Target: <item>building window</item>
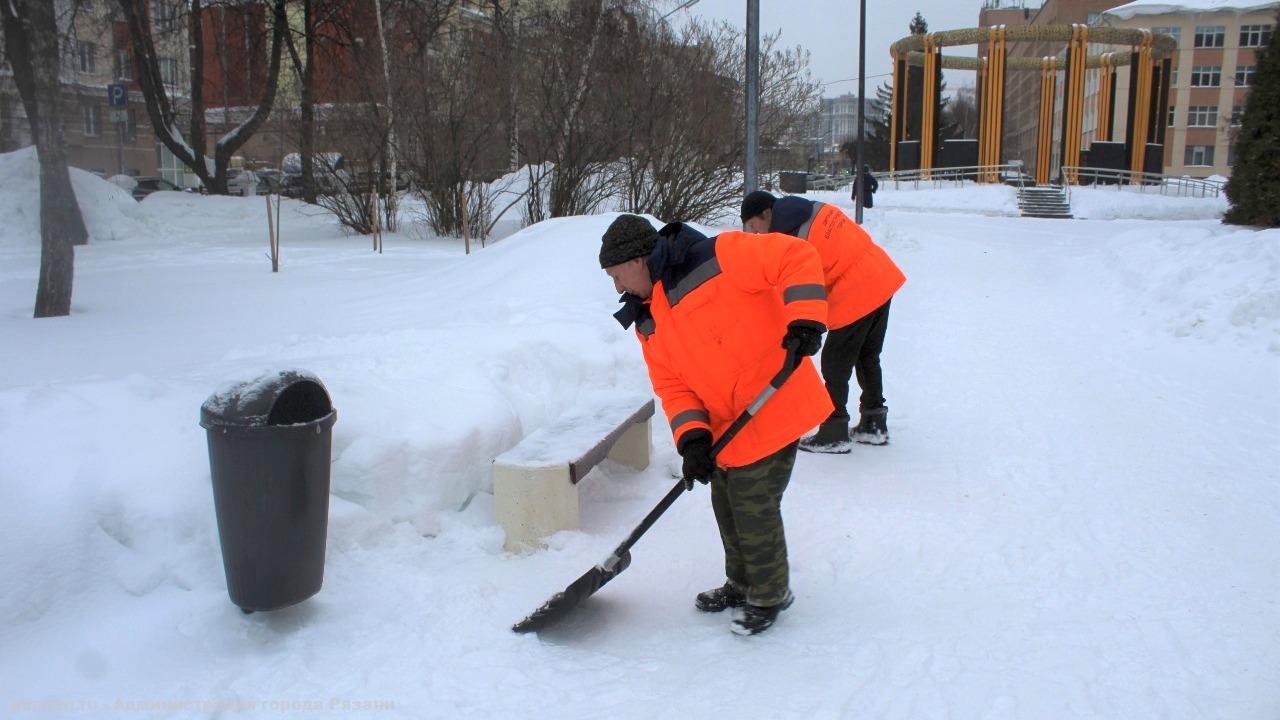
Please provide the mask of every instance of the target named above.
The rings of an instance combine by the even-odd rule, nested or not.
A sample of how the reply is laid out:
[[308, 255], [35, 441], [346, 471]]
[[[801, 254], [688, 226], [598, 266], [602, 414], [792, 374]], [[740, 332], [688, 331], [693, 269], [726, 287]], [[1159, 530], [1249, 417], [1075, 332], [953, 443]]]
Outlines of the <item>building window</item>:
[[1216, 87], [1220, 85], [1221, 79], [1221, 66], [1195, 66], [1192, 73], [1191, 82], [1191, 87]]
[[1228, 146], [1228, 156], [1227, 163], [1228, 167], [1234, 167], [1236, 158], [1236, 146], [1234, 142]]
[[1188, 107], [1188, 127], [1215, 127], [1217, 123], [1217, 107], [1212, 105], [1193, 106]]
[[1173, 27], [1156, 27], [1151, 29], [1154, 33], [1167, 35], [1173, 37], [1180, 47], [1181, 41], [1181, 26], [1175, 26]]
[[1242, 122], [1244, 107], [1240, 105], [1235, 105], [1232, 110], [1231, 121], [1231, 126], [1240, 126]]
[[1238, 66], [1235, 73], [1235, 86], [1240, 87], [1248, 87], [1252, 85], [1257, 66], [1251, 65], [1246, 66]]
[[131, 80], [133, 76], [132, 71], [133, 64], [130, 52], [124, 48], [116, 49], [115, 58], [115, 65], [114, 72], [116, 79], [125, 80]]
[[101, 128], [99, 110], [98, 105], [82, 105], [83, 133], [86, 137], [97, 137], [100, 133]]
[[177, 4], [172, 0], [155, 0], [153, 4], [154, 11], [153, 16], [156, 29], [160, 31], [174, 31], [177, 27]]
[[137, 137], [139, 117], [137, 109], [134, 107], [127, 108], [126, 119], [126, 139], [130, 142], [135, 141]]
[[1265, 46], [1269, 44], [1272, 30], [1272, 25], [1242, 25], [1240, 33], [1240, 47], [1244, 48]]
[[171, 58], [166, 58], [162, 57], [157, 59], [162, 83], [169, 88], [175, 88], [177, 85], [177, 61]]
[[1176, 112], [1176, 106], [1172, 105], [1168, 106], [1167, 127], [1174, 127], [1176, 123], [1175, 124]]
[[1194, 48], [1220, 48], [1224, 47], [1225, 33], [1225, 26], [1196, 26]]
[[78, 64], [80, 72], [91, 74], [96, 72], [96, 45], [90, 42], [80, 41], [77, 45]]
[[1214, 163], [1214, 146], [1208, 145], [1188, 145], [1185, 150], [1184, 166], [1193, 167], [1211, 167]]
[[1092, 12], [1087, 14], [1086, 24], [1090, 26], [1096, 26], [1100, 25], [1101, 19], [1101, 13], [1096, 12]]
[[1179, 79], [1179, 70], [1176, 66], [1172, 68], [1170, 78], [1170, 87], [1175, 89], [1178, 85]]

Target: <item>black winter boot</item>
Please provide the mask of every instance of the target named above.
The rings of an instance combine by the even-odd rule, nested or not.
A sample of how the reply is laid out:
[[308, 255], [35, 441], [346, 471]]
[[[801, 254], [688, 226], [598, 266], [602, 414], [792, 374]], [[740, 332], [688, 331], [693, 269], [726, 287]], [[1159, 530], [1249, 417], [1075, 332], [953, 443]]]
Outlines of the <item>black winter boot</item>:
[[848, 421], [844, 419], [832, 419], [822, 422], [816, 434], [799, 440], [799, 449], [807, 452], [837, 454], [848, 454], [852, 448], [850, 440]]
[[887, 428], [887, 408], [878, 408], [862, 412], [859, 424], [852, 430], [852, 436], [855, 441], [862, 444], [877, 445], [886, 445], [889, 441], [889, 436]]
[[699, 610], [706, 612], [720, 612], [728, 608], [736, 608], [745, 604], [746, 599], [743, 593], [727, 582], [723, 586], [700, 593], [696, 596], [695, 605]]
[[776, 621], [780, 613], [791, 606], [794, 600], [793, 596], [789, 591], [786, 598], [781, 604], [768, 607], [764, 607], [747, 604], [739, 611], [731, 622], [730, 630], [735, 634], [746, 636], [758, 634], [770, 628]]

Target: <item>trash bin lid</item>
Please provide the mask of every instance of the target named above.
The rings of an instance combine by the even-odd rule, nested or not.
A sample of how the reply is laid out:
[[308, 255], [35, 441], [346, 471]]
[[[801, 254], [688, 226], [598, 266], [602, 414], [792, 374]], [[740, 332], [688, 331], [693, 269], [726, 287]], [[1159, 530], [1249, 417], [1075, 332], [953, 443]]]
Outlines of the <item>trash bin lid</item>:
[[304, 370], [271, 371], [249, 380], [235, 382], [213, 393], [201, 406], [201, 426], [206, 428], [219, 427], [248, 427], [304, 424], [325, 418], [333, 412], [331, 400], [321, 381], [313, 374]]

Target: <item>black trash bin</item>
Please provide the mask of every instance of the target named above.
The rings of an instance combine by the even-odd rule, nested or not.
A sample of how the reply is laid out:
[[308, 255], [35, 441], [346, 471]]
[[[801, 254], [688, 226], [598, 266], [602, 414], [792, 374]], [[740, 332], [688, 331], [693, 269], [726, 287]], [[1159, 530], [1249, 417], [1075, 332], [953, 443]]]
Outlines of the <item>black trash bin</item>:
[[233, 385], [210, 396], [201, 407], [201, 425], [207, 432], [215, 510], [230, 599], [245, 612], [277, 609], [298, 603], [319, 592], [323, 578], [330, 480], [331, 430], [337, 416], [328, 393], [318, 378], [304, 371], [291, 370], [272, 373]]

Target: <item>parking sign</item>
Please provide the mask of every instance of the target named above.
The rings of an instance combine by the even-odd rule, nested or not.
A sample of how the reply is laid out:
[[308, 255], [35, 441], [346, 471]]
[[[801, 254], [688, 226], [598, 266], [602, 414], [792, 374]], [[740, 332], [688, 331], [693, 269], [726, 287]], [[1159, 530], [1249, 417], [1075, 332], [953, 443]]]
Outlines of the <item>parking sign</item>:
[[113, 108], [120, 108], [127, 107], [128, 101], [128, 92], [126, 84], [108, 84], [107, 91], [109, 106]]

